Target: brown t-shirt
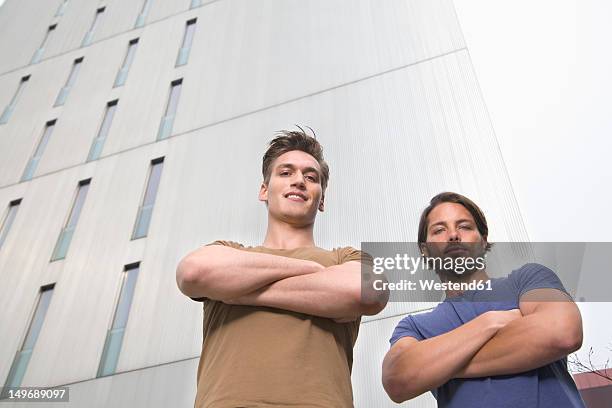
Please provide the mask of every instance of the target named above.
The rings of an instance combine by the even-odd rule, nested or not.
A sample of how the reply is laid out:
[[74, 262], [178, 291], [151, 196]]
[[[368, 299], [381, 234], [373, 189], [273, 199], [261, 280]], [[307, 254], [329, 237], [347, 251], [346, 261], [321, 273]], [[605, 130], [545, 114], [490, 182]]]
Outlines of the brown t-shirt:
[[[258, 407], [353, 407], [351, 382], [352, 352], [357, 337], [360, 321], [337, 323], [330, 319], [267, 307], [232, 305], [203, 298], [204, 304], [203, 343], [197, 378], [196, 407], [217, 408]], [[319, 248], [300, 248], [289, 250], [278, 250], [261, 247], [245, 247], [234, 242], [216, 241], [215, 243], [247, 251], [264, 253], [314, 261], [326, 267], [360, 259], [361, 252], [349, 247], [335, 249], [330, 251]]]

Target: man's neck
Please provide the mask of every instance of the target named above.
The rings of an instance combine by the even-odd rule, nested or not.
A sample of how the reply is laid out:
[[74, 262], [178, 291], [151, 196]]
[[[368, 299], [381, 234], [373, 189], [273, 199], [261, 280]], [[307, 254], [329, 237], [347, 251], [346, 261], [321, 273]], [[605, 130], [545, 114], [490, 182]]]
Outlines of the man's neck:
[[303, 226], [297, 226], [269, 218], [266, 236], [262, 245], [267, 248], [278, 249], [293, 249], [303, 247], [315, 247], [314, 237], [313, 235], [314, 223]]
[[[481, 269], [466, 275], [460, 275], [444, 272], [440, 272], [438, 275], [442, 282], [465, 283], [477, 282], [481, 281], [485, 282], [490, 279], [487, 274], [485, 269]], [[449, 298], [458, 296], [464, 293], [460, 290], [446, 290], [446, 297]]]

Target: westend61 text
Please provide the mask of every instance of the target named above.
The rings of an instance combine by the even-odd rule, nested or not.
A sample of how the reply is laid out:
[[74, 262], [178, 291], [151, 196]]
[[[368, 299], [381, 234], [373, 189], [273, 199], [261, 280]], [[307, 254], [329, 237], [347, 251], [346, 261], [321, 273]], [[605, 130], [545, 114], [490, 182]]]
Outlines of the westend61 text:
[[374, 280], [373, 285], [374, 289], [380, 291], [386, 290], [395, 291], [432, 290], [439, 291], [453, 290], [457, 291], [482, 290], [492, 290], [491, 281], [454, 282], [438, 282], [434, 280], [420, 280], [416, 282], [412, 281], [404, 280], [397, 282], [386, 282], [382, 280]]

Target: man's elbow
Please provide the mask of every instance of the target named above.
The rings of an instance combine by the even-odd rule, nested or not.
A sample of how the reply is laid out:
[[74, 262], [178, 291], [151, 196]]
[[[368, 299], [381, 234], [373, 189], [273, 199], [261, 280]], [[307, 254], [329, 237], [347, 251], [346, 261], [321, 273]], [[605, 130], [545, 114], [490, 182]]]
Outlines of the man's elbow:
[[393, 380], [394, 379], [383, 378], [383, 387], [391, 400], [396, 403], [401, 403], [407, 400], [409, 398], [404, 397], [403, 392], [402, 386], [398, 382]]
[[386, 300], [382, 299], [367, 300], [361, 299], [359, 308], [360, 308], [361, 315], [366, 315], [370, 316], [375, 315], [382, 311], [386, 305]]
[[576, 351], [581, 348], [583, 340], [583, 336], [582, 329], [581, 325], [562, 325], [556, 337], [555, 335], [555, 342], [554, 346], [564, 355], [567, 355], [571, 353]]
[[382, 370], [382, 384], [387, 394], [393, 402], [400, 403], [412, 399], [426, 392], [420, 384], [422, 380], [422, 369], [412, 365], [407, 365], [403, 359], [408, 351], [408, 347], [404, 344], [396, 343], [386, 355], [383, 361]]
[[206, 269], [193, 260], [190, 256], [186, 256], [178, 264], [176, 272], [176, 279], [178, 287], [183, 294], [190, 297], [202, 297], [206, 295], [203, 293], [204, 285], [206, 278]]
[[389, 299], [390, 294], [388, 290], [376, 290], [373, 288], [361, 287], [359, 291], [359, 304], [362, 315], [375, 315], [382, 311], [385, 307]]
[[396, 403], [401, 403], [419, 396], [419, 395], [423, 393], [416, 390], [412, 390], [410, 386], [412, 381], [405, 373], [401, 376], [392, 374], [383, 375], [383, 387], [390, 399]]

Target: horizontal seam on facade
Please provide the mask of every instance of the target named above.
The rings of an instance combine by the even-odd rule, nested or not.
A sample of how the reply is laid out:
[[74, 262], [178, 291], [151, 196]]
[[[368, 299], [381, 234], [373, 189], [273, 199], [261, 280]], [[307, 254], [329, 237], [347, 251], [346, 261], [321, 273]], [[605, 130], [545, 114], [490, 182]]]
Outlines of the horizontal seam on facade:
[[[124, 371], [116, 372], [110, 375], [86, 379], [68, 383], [47, 386], [50, 388], [63, 387], [93, 381], [115, 376], [149, 369], [183, 362], [191, 360], [200, 359], [200, 354], [195, 356], [177, 360], [174, 361], [161, 363], [132, 369]], [[431, 310], [431, 308], [425, 308], [427, 309], [414, 310], [414, 311], [386, 316], [379, 319], [375, 319], [360, 323], [362, 324], [366, 324], [371, 322], [383, 320], [399, 316]]]
[[370, 319], [366, 321], [362, 321], [361, 324], [366, 324], [378, 321], [380, 321], [393, 318], [400, 316], [405, 316], [410, 314], [419, 313], [431, 310], [435, 307], [428, 307], [428, 308], [413, 310], [401, 313], [392, 314], [392, 315], [385, 316], [375, 319]]
[[98, 377], [90, 378], [73, 382], [47, 386], [45, 386], [49, 388], [66, 387], [72, 385], [98, 380], [111, 377], [118, 375], [125, 374], [133, 372], [145, 370], [151, 368], [174, 364], [199, 358], [201, 356], [197, 355], [199, 356], [186, 358], [169, 362], [161, 363], [143, 367], [133, 369], [114, 373], [110, 375]]
[[[174, 134], [161, 140], [156, 140], [103, 156], [100, 156], [96, 161], [122, 154], [160, 142], [189, 134], [200, 130], [212, 127], [234, 120], [239, 119], [268, 110], [272, 109], [301, 100], [305, 99], [338, 89], [385, 75], [391, 73], [415, 66], [419, 64], [427, 62], [466, 50], [468, 48], [465, 47], [454, 50], [397, 67], [341, 84], [274, 104], [270, 105], [214, 122], [209, 123], [189, 130]], [[33, 180], [85, 165], [94, 161], [85, 162], [55, 170], [33, 177], [29, 180], [0, 186], [0, 190]]]
[[[74, 49], [62, 52], [42, 59], [38, 62], [34, 64], [30, 63], [26, 65], [22, 66], [0, 73], [0, 77], [33, 66], [38, 65], [43, 62], [51, 60], [69, 54], [78, 50], [83, 50], [105, 41], [113, 39], [119, 36], [123, 35], [132, 31], [141, 30], [148, 26], [173, 18], [182, 14], [187, 13], [220, 1], [222, 0], [212, 0], [199, 6], [182, 11], [145, 24], [141, 27], [136, 28], [132, 28], [128, 30], [113, 34], [107, 37], [94, 41], [83, 47], [74, 48]], [[61, 23], [61, 19], [56, 23], [57, 24]]]

